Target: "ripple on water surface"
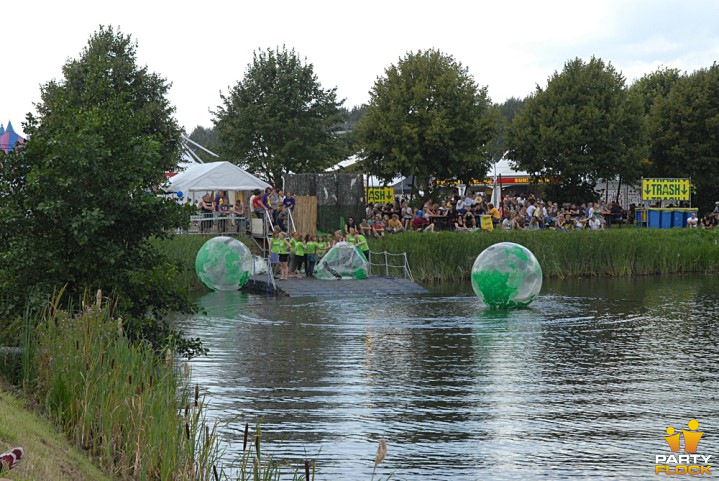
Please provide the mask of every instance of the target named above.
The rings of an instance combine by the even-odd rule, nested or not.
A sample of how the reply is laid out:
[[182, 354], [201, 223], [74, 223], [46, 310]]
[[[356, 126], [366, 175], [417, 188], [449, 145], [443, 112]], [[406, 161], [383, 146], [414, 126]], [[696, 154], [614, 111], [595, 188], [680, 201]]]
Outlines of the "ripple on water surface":
[[236, 451], [244, 423], [261, 421], [267, 448], [282, 459], [316, 458], [320, 469], [317, 479], [371, 479], [377, 439], [384, 435], [390, 451], [377, 472], [398, 479], [654, 479], [654, 455], [670, 453], [662, 437], [667, 426], [682, 429], [694, 417], [706, 432], [699, 452], [719, 456], [719, 389], [717, 331], [719, 316], [719, 281], [709, 276], [664, 279], [606, 280], [547, 282], [538, 300], [528, 309], [507, 312], [483, 310], [475, 297], [467, 294], [361, 299], [277, 299], [234, 292], [210, 293], [198, 300], [207, 313], [179, 321], [188, 334], [202, 337], [211, 354], [193, 361], [193, 379], [207, 391], [212, 417], [235, 419], [225, 431], [229, 460]]

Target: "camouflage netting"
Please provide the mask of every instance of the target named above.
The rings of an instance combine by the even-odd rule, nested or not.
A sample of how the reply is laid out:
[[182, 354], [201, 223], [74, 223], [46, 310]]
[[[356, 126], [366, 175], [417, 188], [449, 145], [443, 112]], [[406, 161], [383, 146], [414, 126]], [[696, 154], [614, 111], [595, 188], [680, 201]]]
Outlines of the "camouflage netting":
[[317, 265], [315, 270], [315, 274], [318, 279], [328, 280], [335, 279], [364, 279], [368, 277], [369, 269], [369, 264], [363, 253], [355, 246], [346, 242], [340, 242], [330, 249], [322, 258]]
[[362, 174], [324, 173], [322, 174], [298, 174], [286, 175], [284, 179], [284, 189], [291, 192], [295, 195], [317, 196], [317, 226], [319, 230], [326, 232], [333, 232], [341, 227], [340, 217], [345, 220], [351, 216], [359, 223], [360, 219], [364, 217], [364, 182]]

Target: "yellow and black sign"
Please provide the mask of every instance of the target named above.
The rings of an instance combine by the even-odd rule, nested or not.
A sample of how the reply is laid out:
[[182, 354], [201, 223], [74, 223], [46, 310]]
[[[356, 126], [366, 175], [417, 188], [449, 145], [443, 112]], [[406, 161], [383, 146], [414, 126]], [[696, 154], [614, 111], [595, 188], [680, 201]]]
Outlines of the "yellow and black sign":
[[384, 204], [394, 202], [394, 189], [391, 187], [367, 187], [367, 203], [379, 203]]
[[484, 230], [488, 230], [490, 231], [494, 229], [494, 227], [491, 215], [481, 215], [480, 218], [481, 218], [480, 225], [481, 229]]
[[685, 178], [644, 178], [642, 181], [642, 200], [665, 200], [690, 201], [690, 180]]

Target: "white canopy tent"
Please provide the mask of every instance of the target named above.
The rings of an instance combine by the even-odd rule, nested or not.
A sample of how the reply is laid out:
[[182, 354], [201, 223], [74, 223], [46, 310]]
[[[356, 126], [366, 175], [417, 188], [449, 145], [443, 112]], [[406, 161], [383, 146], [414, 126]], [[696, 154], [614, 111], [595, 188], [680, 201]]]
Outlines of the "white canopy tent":
[[170, 193], [183, 193], [183, 197], [191, 201], [196, 200], [196, 193], [201, 193], [213, 191], [251, 191], [255, 189], [264, 189], [271, 186], [267, 183], [230, 162], [221, 161], [191, 165], [184, 171], [170, 178], [169, 184], [164, 190]]

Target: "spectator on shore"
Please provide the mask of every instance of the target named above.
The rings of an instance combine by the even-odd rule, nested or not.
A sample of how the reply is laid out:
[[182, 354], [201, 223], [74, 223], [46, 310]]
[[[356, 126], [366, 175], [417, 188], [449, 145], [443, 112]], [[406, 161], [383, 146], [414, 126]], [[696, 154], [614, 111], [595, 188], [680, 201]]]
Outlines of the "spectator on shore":
[[698, 226], [699, 220], [697, 216], [696, 212], [692, 212], [690, 217], [687, 220], [687, 227], [690, 228], [697, 228]]
[[465, 232], [469, 231], [469, 229], [466, 225], [464, 220], [464, 216], [460, 215], [456, 218], [456, 219], [454, 223], [454, 230], [460, 232]]
[[259, 218], [263, 218], [266, 212], [263, 202], [262, 204], [261, 192], [259, 189], [255, 189], [251, 198], [251, 207], [254, 214]]
[[371, 237], [372, 233], [372, 228], [365, 218], [362, 218], [362, 219], [359, 225], [359, 233], [360, 233], [365, 236], [370, 237]]
[[238, 196], [235, 203], [229, 213], [234, 216], [234, 223], [236, 228], [236, 232], [240, 234], [244, 222], [245, 208], [241, 198]]
[[279, 227], [283, 231], [287, 232], [289, 223], [289, 210], [285, 208], [284, 204], [280, 204], [278, 212], [276, 218], [276, 222]]
[[393, 234], [399, 233], [404, 231], [404, 228], [399, 218], [398, 214], [393, 214], [391, 219], [388, 221], [387, 230], [388, 233]]
[[423, 210], [418, 210], [416, 215], [412, 222], [412, 228], [414, 231], [425, 232], [434, 232], [434, 224], [430, 223], [424, 216]]
[[493, 204], [494, 203], [490, 203], [487, 205], [488, 209], [488, 214], [492, 217], [492, 221], [495, 226], [501, 222], [501, 215], [499, 211]]
[[350, 216], [345, 224], [344, 229], [344, 234], [342, 235], [347, 236], [350, 232], [350, 230], [358, 227], [358, 226], [355, 222], [355, 221], [354, 217]]
[[285, 207], [285, 208], [289, 210], [290, 213], [294, 213], [294, 209], [296, 204], [295, 198], [294, 198], [292, 193], [288, 191], [285, 195], [282, 201], [282, 203]]
[[590, 230], [596, 231], [601, 230], [603, 230], [603, 225], [600, 212], [596, 212], [594, 213], [593, 213], [592, 217], [587, 220], [587, 224]]
[[502, 222], [502, 230], [506, 231], [510, 231], [514, 229], [514, 225], [513, 220], [514, 214], [505, 214], [504, 218]]
[[[202, 202], [200, 204], [200, 210], [202, 214], [205, 219], [212, 218], [214, 214], [213, 204], [210, 193], [206, 193], [202, 198]], [[203, 233], [211, 231], [212, 222], [211, 220], [201, 220], [201, 232]]]
[[380, 238], [384, 237], [385, 227], [381, 215], [377, 214], [372, 225], [372, 233], [375, 238]]
[[413, 212], [411, 207], [405, 201], [402, 205], [401, 213], [402, 217], [402, 223], [404, 228], [409, 230], [411, 222], [413, 218]]

